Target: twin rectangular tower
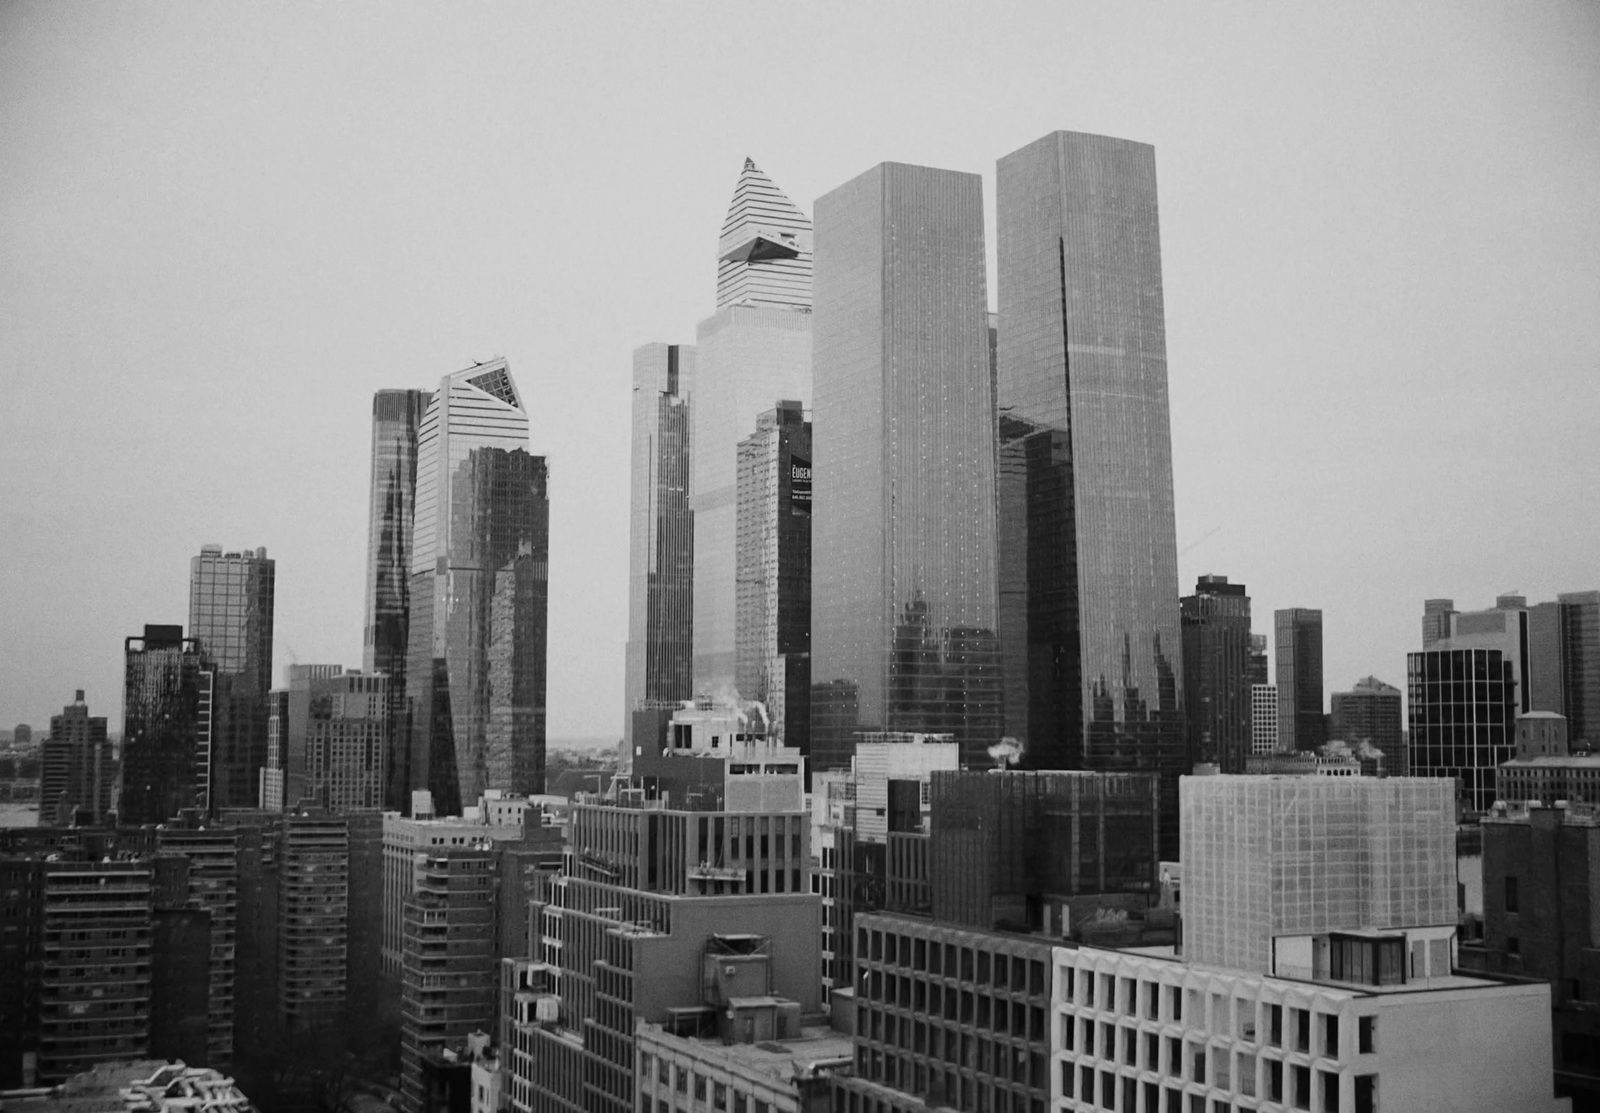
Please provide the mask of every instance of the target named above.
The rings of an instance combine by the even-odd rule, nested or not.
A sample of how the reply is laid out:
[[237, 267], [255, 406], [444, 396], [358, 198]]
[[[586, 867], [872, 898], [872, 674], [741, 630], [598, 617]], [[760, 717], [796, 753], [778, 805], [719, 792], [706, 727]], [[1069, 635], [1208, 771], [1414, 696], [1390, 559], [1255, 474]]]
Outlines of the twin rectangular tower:
[[[737, 441], [755, 432], [756, 416], [791, 398], [813, 411], [808, 737], [798, 738], [779, 720], [773, 730], [807, 749], [816, 769], [846, 764], [861, 731], [952, 734], [971, 765], [1008, 735], [1021, 744], [1024, 767], [1146, 770], [1162, 774], [1164, 840], [1176, 846], [1176, 777], [1185, 769], [1181, 653], [1160, 252], [1153, 148], [1124, 140], [1057, 131], [1000, 160], [998, 178], [999, 317], [988, 313], [980, 177], [887, 162], [820, 198], [814, 235], [801, 214], [748, 161], [721, 241], [718, 314], [701, 326], [689, 396], [689, 519], [674, 535], [693, 535], [692, 677], [629, 661], [629, 703], [715, 695], [732, 679], [750, 677], [735, 599], [756, 566], [733, 558], [743, 508], [736, 489]], [[660, 513], [642, 512], [635, 473], [634, 573], [659, 552]], [[634, 593], [629, 640], [666, 647]], [[674, 686], [645, 692], [641, 675], [672, 675]]]

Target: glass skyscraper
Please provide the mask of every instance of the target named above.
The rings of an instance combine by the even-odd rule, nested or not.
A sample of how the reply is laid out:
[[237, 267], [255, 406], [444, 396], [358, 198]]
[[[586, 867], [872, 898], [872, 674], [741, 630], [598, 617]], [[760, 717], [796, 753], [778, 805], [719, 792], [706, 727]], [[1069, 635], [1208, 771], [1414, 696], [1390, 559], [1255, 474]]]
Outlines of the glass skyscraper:
[[737, 686], [743, 698], [762, 702], [768, 716], [768, 736], [809, 754], [811, 592], [812, 428], [797, 401], [783, 401], [759, 419], [755, 432], [739, 443], [737, 525]]
[[755, 429], [758, 417], [781, 399], [798, 400], [804, 409], [810, 406], [812, 386], [812, 230], [810, 221], [752, 161], [746, 159], [718, 243], [717, 311], [698, 326], [693, 389], [691, 399], [693, 442], [690, 477], [690, 505], [694, 512], [693, 687], [697, 694], [727, 693], [736, 685], [737, 467], [739, 442]]
[[409, 765], [409, 727], [405, 719], [405, 684], [409, 631], [410, 552], [415, 512], [418, 437], [422, 418], [433, 396], [429, 390], [383, 390], [374, 395], [369, 511], [369, 537], [363, 670], [387, 674], [392, 731], [385, 760], [384, 808], [403, 811], [408, 807], [411, 776]]
[[1031, 768], [1142, 770], [1161, 774], [1161, 855], [1177, 855], [1177, 778], [1186, 767], [1172, 465], [1155, 158], [1149, 145], [1108, 137], [1057, 131], [999, 160], [997, 181], [999, 317], [997, 387], [1001, 523], [1000, 527], [1002, 636], [1008, 683], [1007, 731], [1025, 745], [1021, 765]]
[[1275, 659], [1280, 751], [1288, 752], [1317, 750], [1326, 740], [1326, 725], [1323, 709], [1323, 664], [1322, 611], [1309, 608], [1288, 608], [1275, 611]]
[[190, 561], [189, 632], [215, 671], [214, 712], [211, 751], [210, 809], [252, 808], [258, 805], [261, 771], [266, 767], [268, 706], [272, 667], [275, 563], [266, 556], [266, 548], [224, 553], [219, 545], [207, 545]]
[[181, 625], [145, 625], [143, 635], [125, 638], [125, 667], [121, 796], [118, 805], [120, 823], [133, 826], [166, 822], [186, 808], [209, 809], [214, 666], [203, 659], [198, 640], [184, 637]]
[[817, 202], [815, 455], [818, 461], [813, 529], [813, 767], [847, 766], [858, 730], [948, 733], [960, 744], [964, 760], [981, 763], [1001, 735], [1001, 692], [996, 625], [994, 419], [980, 177], [970, 174], [885, 162], [829, 193]]
[[1193, 595], [1181, 598], [1185, 704], [1187, 709], [1189, 736], [1189, 763], [1216, 763], [1224, 774], [1245, 773], [1245, 760], [1251, 751], [1252, 709], [1250, 599], [1243, 584], [1229, 584], [1225, 576], [1201, 575]]
[[634, 352], [632, 412], [628, 628], [626, 659], [624, 723], [632, 736], [632, 714], [644, 704], [681, 701], [692, 695], [694, 516], [689, 507], [690, 430], [689, 425], [689, 390], [693, 377], [694, 347], [653, 343], [641, 347]]
[[546, 460], [527, 451], [528, 417], [505, 360], [497, 359], [445, 376], [423, 416], [418, 435], [416, 503], [410, 573], [406, 695], [411, 726], [410, 788], [431, 790], [437, 815], [454, 815], [489, 787], [519, 794], [542, 791], [545, 759], [549, 516]]
[[1460, 805], [1473, 812], [1486, 812], [1496, 799], [1496, 775], [1499, 765], [1515, 757], [1516, 682], [1513, 664], [1497, 649], [1434, 649], [1408, 654], [1408, 711], [1409, 727], [1407, 770], [1414, 777], [1455, 777]]

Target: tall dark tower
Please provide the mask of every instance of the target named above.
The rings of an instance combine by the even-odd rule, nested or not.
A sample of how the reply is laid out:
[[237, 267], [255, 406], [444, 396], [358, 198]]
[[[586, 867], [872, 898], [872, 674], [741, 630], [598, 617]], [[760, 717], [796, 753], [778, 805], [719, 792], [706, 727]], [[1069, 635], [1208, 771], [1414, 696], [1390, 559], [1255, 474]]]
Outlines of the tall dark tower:
[[406, 718], [405, 684], [410, 612], [410, 551], [415, 514], [418, 437], [422, 418], [433, 395], [429, 390], [381, 390], [374, 395], [369, 512], [369, 536], [363, 664], [364, 671], [388, 674], [390, 734], [384, 757], [384, 808], [405, 811], [410, 801], [409, 724]]
[[1001, 738], [1002, 717], [996, 606], [993, 390], [986, 297], [981, 181], [977, 175], [885, 162], [823, 196], [816, 204], [814, 325], [816, 498], [813, 520], [812, 751], [816, 769], [848, 765], [857, 730], [949, 733], [970, 762], [987, 763], [986, 750]]
[[1315, 751], [1326, 742], [1326, 721], [1323, 708], [1323, 626], [1321, 609], [1288, 608], [1275, 611], [1275, 662], [1278, 705], [1279, 748], [1285, 752]]
[[1180, 600], [1183, 638], [1184, 696], [1188, 725], [1189, 763], [1207, 762], [1219, 765], [1223, 773], [1243, 773], [1251, 747], [1251, 666], [1250, 599], [1243, 584], [1230, 584], [1224, 576], [1202, 575], [1193, 594]]
[[999, 314], [998, 373], [1002, 641], [1008, 678], [1007, 730], [1025, 744], [1025, 768], [1139, 770], [1160, 774], [1161, 855], [1177, 854], [1177, 779], [1186, 767], [1176, 549], [1159, 228], [1154, 150], [1149, 145], [1108, 137], [1057, 131], [999, 160], [997, 184]]
[[268, 696], [271, 686], [275, 576], [275, 562], [266, 556], [266, 548], [224, 553], [219, 545], [206, 545], [191, 561], [189, 605], [190, 633], [215, 671], [214, 714], [211, 749], [210, 810], [257, 807], [261, 773], [266, 766], [267, 750]]
[[214, 667], [203, 658], [198, 641], [184, 637], [181, 625], [145, 625], [143, 635], [125, 638], [125, 665], [121, 793], [118, 808], [120, 822], [132, 826], [163, 823], [187, 808], [209, 809], [213, 715]]
[[689, 504], [690, 452], [689, 392], [694, 370], [694, 347], [651, 343], [634, 352], [632, 413], [628, 622], [625, 673], [624, 722], [632, 745], [633, 714], [644, 706], [680, 702], [692, 694], [694, 598], [694, 515]]

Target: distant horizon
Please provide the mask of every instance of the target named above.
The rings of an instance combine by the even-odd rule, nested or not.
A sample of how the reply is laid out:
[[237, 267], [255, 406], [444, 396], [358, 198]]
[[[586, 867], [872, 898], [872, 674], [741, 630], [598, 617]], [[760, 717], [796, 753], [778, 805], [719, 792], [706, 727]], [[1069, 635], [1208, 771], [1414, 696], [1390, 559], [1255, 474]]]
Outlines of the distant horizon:
[[1600, 587], [1600, 517], [1581, 512], [1600, 466], [1600, 234], [1592, 184], [1600, 179], [1600, 6], [1567, 0], [1545, 5], [1215, 3], [1193, 8], [1021, 3], [983, 13], [942, 5], [725, 6], [416, 5], [401, 17], [361, 1], [340, 5], [0, 4], [0, 361], [8, 393], [0, 411], [1, 723], [44, 726], [77, 689], [120, 730], [124, 639], [153, 619], [186, 623], [189, 562], [204, 543], [266, 549], [278, 568], [273, 661], [362, 662], [373, 394], [422, 387], [496, 353], [506, 357], [529, 406], [530, 451], [550, 461], [548, 730], [563, 738], [623, 735], [632, 351], [651, 342], [691, 344], [716, 303], [719, 231], [747, 157], [809, 216], [818, 198], [885, 160], [982, 176], [988, 309], [997, 307], [996, 160], [1058, 129], [1112, 136], [1155, 148], [1180, 593], [1209, 571], [1247, 586], [1257, 633], [1289, 605], [1323, 610], [1325, 692], [1370, 675], [1403, 689], [1427, 598], [1480, 610], [1513, 588], [1535, 601]]

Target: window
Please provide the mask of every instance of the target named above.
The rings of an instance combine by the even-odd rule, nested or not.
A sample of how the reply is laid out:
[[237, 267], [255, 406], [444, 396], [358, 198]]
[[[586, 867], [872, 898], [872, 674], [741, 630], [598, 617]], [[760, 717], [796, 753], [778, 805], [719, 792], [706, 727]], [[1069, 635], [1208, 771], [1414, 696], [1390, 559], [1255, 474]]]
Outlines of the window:
[[1339, 1054], [1339, 1021], [1336, 1015], [1326, 1015], [1322, 1017], [1324, 1030], [1323, 1036], [1324, 1054], [1330, 1058], [1337, 1058]]
[[1358, 1053], [1365, 1054], [1373, 1053], [1375, 1048], [1376, 1016], [1368, 1016], [1358, 1017]]
[[1519, 912], [1518, 879], [1514, 876], [1507, 876], [1504, 880], [1504, 909], [1506, 913], [1514, 914]]
[[1322, 1107], [1323, 1113], [1339, 1113], [1340, 1107], [1340, 1090], [1338, 1073], [1319, 1071], [1322, 1093]]
[[1505, 947], [1508, 956], [1520, 956], [1520, 942], [1518, 937], [1514, 936], [1507, 936]]
[[1354, 1076], [1354, 1113], [1377, 1113], [1377, 1076], [1372, 1074]]
[[1309, 1110], [1311, 1102], [1311, 1073], [1309, 1067], [1301, 1066], [1292, 1066], [1293, 1091], [1292, 1102], [1295, 1109]]

